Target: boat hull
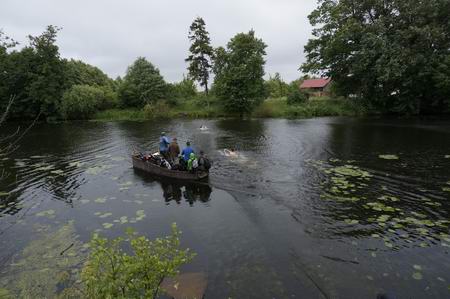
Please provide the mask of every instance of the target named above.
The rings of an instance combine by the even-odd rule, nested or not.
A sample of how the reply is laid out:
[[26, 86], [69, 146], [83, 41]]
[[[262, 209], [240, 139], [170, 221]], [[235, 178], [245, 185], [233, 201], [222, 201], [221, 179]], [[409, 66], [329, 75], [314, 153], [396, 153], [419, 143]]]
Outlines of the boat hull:
[[133, 168], [138, 169], [151, 174], [159, 176], [183, 180], [201, 180], [205, 179], [209, 176], [209, 172], [197, 172], [193, 173], [186, 171], [170, 170], [142, 160], [138, 157], [132, 155], [132, 160]]

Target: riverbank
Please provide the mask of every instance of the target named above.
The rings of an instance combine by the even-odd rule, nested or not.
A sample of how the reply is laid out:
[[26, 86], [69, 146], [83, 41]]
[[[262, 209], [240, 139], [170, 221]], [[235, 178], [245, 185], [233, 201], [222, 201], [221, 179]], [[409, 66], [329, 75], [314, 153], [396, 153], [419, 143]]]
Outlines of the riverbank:
[[[333, 99], [326, 97], [320, 97], [312, 98], [308, 101], [304, 103], [293, 105], [288, 105], [286, 98], [274, 98], [265, 100], [261, 105], [254, 110], [250, 116], [254, 118], [306, 118], [328, 116], [361, 116], [366, 114], [365, 110], [362, 106], [343, 98]], [[232, 117], [236, 115], [225, 112], [216, 101], [186, 101], [172, 107], [165, 104], [156, 104], [151, 106], [147, 106], [143, 109], [111, 109], [99, 112], [94, 115], [92, 120], [101, 121], [142, 121], [151, 119], [172, 118], [205, 118]]]

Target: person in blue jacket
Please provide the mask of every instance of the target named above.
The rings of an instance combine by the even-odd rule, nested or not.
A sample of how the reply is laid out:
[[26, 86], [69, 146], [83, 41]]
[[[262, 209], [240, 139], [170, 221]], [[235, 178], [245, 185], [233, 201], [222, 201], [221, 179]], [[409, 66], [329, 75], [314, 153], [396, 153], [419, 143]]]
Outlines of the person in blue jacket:
[[194, 151], [190, 145], [190, 144], [189, 140], [186, 144], [186, 146], [181, 153], [182, 157], [183, 155], [183, 159], [186, 163], [190, 158], [191, 153], [194, 153]]
[[168, 138], [165, 136], [165, 132], [162, 132], [161, 135], [159, 145], [160, 153], [166, 160], [168, 157], [168, 148], [170, 143]]

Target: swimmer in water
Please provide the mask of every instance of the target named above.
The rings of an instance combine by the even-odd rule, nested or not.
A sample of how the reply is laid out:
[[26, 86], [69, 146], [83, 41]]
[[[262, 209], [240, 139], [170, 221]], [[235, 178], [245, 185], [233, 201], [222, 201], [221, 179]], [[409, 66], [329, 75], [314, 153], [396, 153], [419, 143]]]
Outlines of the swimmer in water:
[[205, 131], [209, 129], [204, 125], [201, 125], [200, 130]]
[[228, 149], [224, 149], [223, 151], [225, 156], [230, 157], [238, 157], [239, 154], [238, 153], [235, 149], [236, 148], [231, 148], [230, 150]]

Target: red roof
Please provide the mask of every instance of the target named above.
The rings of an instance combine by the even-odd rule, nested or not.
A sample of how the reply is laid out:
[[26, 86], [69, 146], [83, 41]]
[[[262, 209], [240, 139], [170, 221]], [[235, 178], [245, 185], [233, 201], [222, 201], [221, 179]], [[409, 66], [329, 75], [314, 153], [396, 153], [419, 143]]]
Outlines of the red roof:
[[323, 78], [319, 79], [310, 79], [303, 81], [303, 82], [300, 86], [301, 89], [312, 88], [322, 88], [329, 84], [331, 81], [331, 79], [329, 78]]

